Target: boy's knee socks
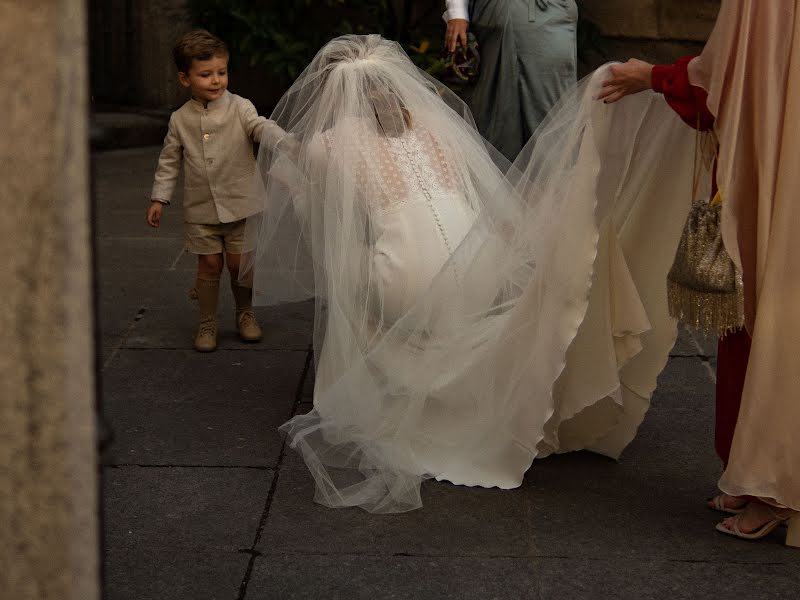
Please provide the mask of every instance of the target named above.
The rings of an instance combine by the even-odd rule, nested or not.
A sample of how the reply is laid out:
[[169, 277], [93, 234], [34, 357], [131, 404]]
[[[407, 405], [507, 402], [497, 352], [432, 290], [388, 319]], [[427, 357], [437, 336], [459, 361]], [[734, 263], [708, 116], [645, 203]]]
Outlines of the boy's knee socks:
[[202, 278], [198, 276], [196, 283], [196, 287], [197, 297], [201, 321], [209, 319], [216, 320], [217, 314], [219, 292], [220, 282], [219, 278], [213, 279]]
[[245, 310], [252, 310], [252, 287], [243, 285], [233, 278], [231, 278], [231, 287], [235, 301], [237, 314]]
[[[216, 319], [218, 308], [220, 282], [220, 278], [212, 279], [198, 277], [195, 286], [200, 314], [200, 320], [211, 319]], [[231, 286], [236, 306], [237, 313], [252, 309], [252, 287], [240, 285], [238, 281], [231, 277]]]

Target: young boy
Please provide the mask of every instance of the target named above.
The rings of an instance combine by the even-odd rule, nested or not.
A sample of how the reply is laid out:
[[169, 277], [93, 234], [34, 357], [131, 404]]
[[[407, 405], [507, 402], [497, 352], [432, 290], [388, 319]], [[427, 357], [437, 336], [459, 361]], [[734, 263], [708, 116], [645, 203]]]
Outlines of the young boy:
[[164, 205], [169, 205], [182, 163], [185, 177], [183, 205], [187, 231], [187, 249], [198, 256], [196, 290], [201, 322], [195, 340], [195, 349], [204, 353], [215, 350], [217, 343], [217, 311], [220, 277], [226, 261], [236, 305], [236, 324], [241, 340], [252, 342], [260, 341], [262, 332], [252, 309], [252, 288], [238, 281], [238, 272], [243, 249], [245, 220], [253, 211], [248, 201], [255, 169], [253, 142], [260, 141], [263, 131], [275, 123], [259, 116], [251, 101], [228, 92], [228, 49], [221, 39], [204, 30], [195, 30], [184, 35], [175, 46], [173, 54], [181, 85], [191, 91], [191, 99], [172, 114], [155, 176], [147, 218], [149, 226], [159, 227]]

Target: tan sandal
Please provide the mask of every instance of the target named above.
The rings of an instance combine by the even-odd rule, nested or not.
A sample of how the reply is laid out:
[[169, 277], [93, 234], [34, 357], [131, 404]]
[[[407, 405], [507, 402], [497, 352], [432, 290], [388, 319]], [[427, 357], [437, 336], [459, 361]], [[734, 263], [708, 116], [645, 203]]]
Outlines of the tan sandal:
[[[800, 548], [800, 513], [794, 512], [792, 514], [784, 516], [779, 515], [770, 507], [773, 518], [754, 531], [750, 532], [742, 532], [739, 525], [742, 518], [741, 514], [735, 516], [727, 520], [716, 525], [716, 530], [726, 534], [747, 540], [756, 540], [765, 537], [780, 525], [786, 524], [788, 528], [785, 543], [788, 547]], [[729, 521], [730, 523], [730, 528], [724, 524]]]
[[725, 498], [736, 498], [727, 494], [720, 494], [709, 499], [707, 505], [709, 508], [718, 512], [735, 515], [740, 514], [746, 509], [748, 502], [744, 499], [741, 508], [733, 508], [725, 505]]

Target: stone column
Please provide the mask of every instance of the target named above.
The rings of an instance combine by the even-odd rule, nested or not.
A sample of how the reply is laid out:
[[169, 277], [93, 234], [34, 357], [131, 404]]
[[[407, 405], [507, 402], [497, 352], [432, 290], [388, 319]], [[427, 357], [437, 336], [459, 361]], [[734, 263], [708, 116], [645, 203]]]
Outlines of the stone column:
[[5, 97], [3, 140], [0, 146], [0, 254], [2, 261], [0, 268], [0, 597], [17, 600], [96, 600], [99, 596], [97, 466], [94, 430], [94, 367], [93, 362], [90, 222], [87, 150], [87, 44], [85, 32], [86, 11], [83, 0], [0, 0], [0, 49]]

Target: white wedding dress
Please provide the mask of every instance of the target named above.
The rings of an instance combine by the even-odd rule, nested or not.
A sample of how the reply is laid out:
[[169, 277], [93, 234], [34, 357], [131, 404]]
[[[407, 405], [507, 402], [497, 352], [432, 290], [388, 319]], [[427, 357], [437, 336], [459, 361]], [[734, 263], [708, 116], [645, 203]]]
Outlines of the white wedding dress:
[[[357, 192], [358, 201], [363, 202], [370, 224], [369, 251], [377, 285], [372, 291], [370, 301], [386, 322], [395, 322], [407, 313], [430, 288], [434, 279], [473, 226], [478, 214], [469, 204], [466, 191], [458, 189], [450, 177], [447, 164], [442, 160], [440, 147], [431, 133], [417, 128], [406, 129], [398, 136], [389, 136], [376, 132], [371, 124], [349, 120], [340, 126], [349, 130], [343, 137], [327, 132], [312, 143], [312, 151], [320, 154], [314, 158], [322, 164], [329, 163], [328, 153], [337, 151], [332, 140], [338, 137], [357, 138], [367, 154], [377, 158], [371, 185], [366, 184], [366, 178], [360, 179], [362, 186]], [[454, 264], [443, 275], [448, 281], [446, 294], [459, 294], [459, 272]], [[365, 163], [359, 169], [368, 169]]]
[[464, 485], [516, 488], [535, 457], [587, 448], [616, 458], [635, 435], [675, 337], [675, 325], [667, 315], [665, 280], [690, 202], [689, 193], [674, 189], [692, 170], [693, 135], [656, 94], [644, 94], [612, 107], [594, 101], [603, 72], [586, 81], [557, 107], [514, 164], [510, 165], [480, 138], [461, 102], [415, 68], [396, 45], [375, 36], [348, 36], [329, 42], [274, 112], [281, 134], [262, 144], [255, 198], [264, 212], [247, 223], [256, 299], [265, 304], [316, 297], [314, 410], [284, 425], [289, 441], [303, 456], [317, 484], [316, 500], [330, 507], [359, 506], [373, 512], [397, 512], [420, 507], [420, 482], [432, 478]]

